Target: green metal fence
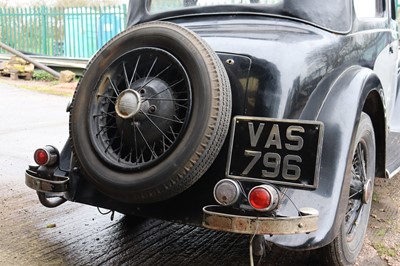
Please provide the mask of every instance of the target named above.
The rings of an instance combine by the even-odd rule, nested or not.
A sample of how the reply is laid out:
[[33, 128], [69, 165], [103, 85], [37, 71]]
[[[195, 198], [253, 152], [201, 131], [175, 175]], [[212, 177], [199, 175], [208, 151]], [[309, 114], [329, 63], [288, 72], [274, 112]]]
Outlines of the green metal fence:
[[[0, 8], [0, 40], [4, 43], [23, 52], [27, 53], [51, 56], [62, 56], [74, 58], [89, 58], [106, 42], [125, 28], [126, 22], [126, 14], [127, 10], [126, 5], [117, 5], [119, 6], [97, 7], [65, 8], [36, 7], [34, 8]], [[0, 53], [8, 53], [0, 49]]]

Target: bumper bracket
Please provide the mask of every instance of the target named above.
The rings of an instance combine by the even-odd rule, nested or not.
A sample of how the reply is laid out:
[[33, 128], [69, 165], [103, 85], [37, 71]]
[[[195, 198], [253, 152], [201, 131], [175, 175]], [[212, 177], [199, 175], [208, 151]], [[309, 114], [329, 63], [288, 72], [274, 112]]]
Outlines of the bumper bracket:
[[50, 208], [56, 207], [60, 205], [66, 201], [65, 196], [68, 190], [69, 178], [62, 176], [53, 176], [54, 180], [50, 180], [38, 177], [37, 173], [32, 170], [26, 170], [25, 175], [25, 184], [29, 187], [37, 191], [38, 196], [41, 203], [43, 205]]

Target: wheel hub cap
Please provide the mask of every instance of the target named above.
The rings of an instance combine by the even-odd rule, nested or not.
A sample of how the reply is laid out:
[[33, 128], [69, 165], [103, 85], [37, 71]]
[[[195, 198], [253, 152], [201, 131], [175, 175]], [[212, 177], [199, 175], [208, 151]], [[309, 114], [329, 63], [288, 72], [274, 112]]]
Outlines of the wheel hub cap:
[[372, 185], [371, 180], [369, 180], [364, 184], [363, 188], [362, 201], [365, 204], [367, 204], [369, 201], [372, 195]]
[[141, 107], [141, 97], [139, 93], [131, 89], [128, 89], [124, 91], [118, 96], [116, 103], [116, 112], [118, 116], [124, 119], [128, 119], [133, 117], [140, 111]]

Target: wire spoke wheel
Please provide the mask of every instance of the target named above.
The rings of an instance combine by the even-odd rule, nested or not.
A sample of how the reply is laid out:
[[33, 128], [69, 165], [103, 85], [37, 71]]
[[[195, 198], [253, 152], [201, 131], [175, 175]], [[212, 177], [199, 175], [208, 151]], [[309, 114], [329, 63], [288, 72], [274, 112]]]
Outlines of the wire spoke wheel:
[[371, 181], [367, 175], [366, 162], [367, 158], [365, 153], [366, 149], [364, 142], [358, 143], [354, 156], [352, 167], [352, 174], [350, 186], [348, 209], [345, 216], [345, 228], [347, 235], [347, 241], [351, 242], [355, 236], [357, 228], [357, 224], [360, 223], [361, 213], [366, 210], [363, 205], [369, 203], [364, 199], [369, 199], [371, 196], [372, 190], [371, 192], [372, 186]]
[[178, 142], [188, 124], [192, 106], [192, 99], [189, 78], [185, 70], [179, 61], [167, 51], [155, 48], [139, 48], [124, 54], [106, 69], [95, 91], [96, 97], [93, 97], [89, 111], [90, 121], [91, 140], [98, 153], [105, 163], [124, 170], [141, 169], [155, 164], [166, 156]]

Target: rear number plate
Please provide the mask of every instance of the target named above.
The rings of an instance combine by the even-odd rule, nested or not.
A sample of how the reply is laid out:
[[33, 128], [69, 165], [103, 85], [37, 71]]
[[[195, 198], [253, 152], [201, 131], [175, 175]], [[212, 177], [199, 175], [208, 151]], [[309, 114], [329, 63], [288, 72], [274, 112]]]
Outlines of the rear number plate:
[[234, 117], [234, 125], [231, 136], [227, 169], [227, 176], [232, 178], [247, 179], [263, 181], [289, 186], [308, 188], [312, 189], [318, 187], [318, 180], [323, 134], [323, 123], [314, 121], [288, 120], [280, 120], [264, 118], [241, 116]]

